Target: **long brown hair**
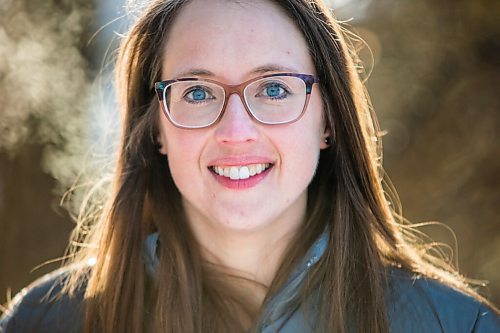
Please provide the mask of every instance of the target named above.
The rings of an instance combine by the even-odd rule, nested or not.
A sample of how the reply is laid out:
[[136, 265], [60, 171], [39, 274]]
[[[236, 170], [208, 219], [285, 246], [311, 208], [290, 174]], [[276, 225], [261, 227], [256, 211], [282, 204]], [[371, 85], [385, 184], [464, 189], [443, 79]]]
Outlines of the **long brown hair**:
[[[202, 259], [196, 242], [187, 225], [181, 202], [181, 197], [170, 175], [166, 158], [159, 153], [156, 141], [159, 106], [152, 89], [154, 82], [160, 80], [162, 53], [168, 31], [177, 14], [189, 0], [154, 0], [139, 17], [122, 43], [117, 64], [118, 91], [123, 112], [123, 128], [114, 187], [104, 212], [85, 242], [96, 245], [80, 249], [74, 261], [81, 262], [96, 256], [95, 266], [74, 270], [68, 288], [73, 291], [82, 281], [86, 281], [86, 309], [85, 332], [141, 332], [145, 330], [168, 332], [233, 332], [244, 331], [239, 317], [231, 315], [235, 306], [255, 321], [260, 311], [235, 289], [226, 289], [224, 282], [232, 278], [221, 274]], [[389, 327], [384, 301], [387, 267], [396, 266], [440, 280], [480, 299], [449, 266], [420, 250], [397, 212], [392, 209], [383, 187], [383, 172], [381, 166], [381, 139], [368, 96], [357, 72], [358, 64], [342, 28], [320, 0], [273, 1], [288, 14], [302, 31], [320, 79], [326, 122], [331, 134], [331, 146], [321, 152], [318, 168], [308, 191], [307, 217], [288, 249], [267, 294], [263, 307], [286, 281], [292, 269], [324, 230], [330, 231], [327, 249], [296, 298], [298, 303], [321, 285], [318, 331], [346, 332], [349, 321], [361, 332], [387, 332]], [[148, 278], [142, 254], [145, 237], [155, 230], [160, 236], [158, 279]]]

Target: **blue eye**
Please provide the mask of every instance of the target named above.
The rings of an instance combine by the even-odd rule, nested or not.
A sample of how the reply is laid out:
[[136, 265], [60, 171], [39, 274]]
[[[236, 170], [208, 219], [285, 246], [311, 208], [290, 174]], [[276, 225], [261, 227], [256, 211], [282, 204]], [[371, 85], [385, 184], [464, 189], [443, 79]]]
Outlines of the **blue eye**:
[[188, 102], [189, 103], [194, 103], [196, 104], [206, 102], [215, 99], [215, 98], [211, 93], [209, 88], [201, 86], [193, 86], [195, 87], [191, 87], [188, 91], [184, 93], [184, 100]]
[[268, 100], [275, 101], [287, 99], [291, 94], [291, 93], [287, 86], [284, 82], [273, 81], [269, 82], [269, 81], [265, 82], [264, 80], [259, 86], [255, 97], [259, 97]]
[[265, 92], [267, 96], [272, 97], [276, 97], [281, 96], [279, 95], [283, 93], [283, 89], [280, 85], [276, 84], [274, 84], [267, 87], [266, 86]]
[[207, 95], [205, 91], [199, 88], [197, 88], [189, 93], [188, 96], [191, 95], [193, 100], [197, 101], [204, 100], [207, 96], [205, 95]]

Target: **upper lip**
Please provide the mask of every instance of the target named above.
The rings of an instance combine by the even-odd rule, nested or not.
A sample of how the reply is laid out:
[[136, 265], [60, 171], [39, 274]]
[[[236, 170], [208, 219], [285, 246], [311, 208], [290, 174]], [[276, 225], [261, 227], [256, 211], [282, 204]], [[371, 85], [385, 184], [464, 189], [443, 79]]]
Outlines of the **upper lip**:
[[208, 164], [209, 167], [214, 166], [238, 166], [254, 164], [263, 164], [265, 163], [274, 164], [273, 160], [269, 158], [260, 156], [225, 156], [211, 160]]

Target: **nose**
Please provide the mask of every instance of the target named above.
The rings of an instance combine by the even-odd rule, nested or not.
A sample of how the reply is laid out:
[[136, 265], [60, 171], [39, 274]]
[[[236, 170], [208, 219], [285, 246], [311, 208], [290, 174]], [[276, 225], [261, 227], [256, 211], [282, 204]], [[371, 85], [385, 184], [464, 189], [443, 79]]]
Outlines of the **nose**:
[[257, 139], [258, 134], [258, 130], [254, 121], [248, 113], [244, 105], [242, 100], [238, 94], [233, 93], [228, 99], [224, 113], [217, 126], [215, 133], [216, 140], [222, 143], [242, 143], [254, 141]]

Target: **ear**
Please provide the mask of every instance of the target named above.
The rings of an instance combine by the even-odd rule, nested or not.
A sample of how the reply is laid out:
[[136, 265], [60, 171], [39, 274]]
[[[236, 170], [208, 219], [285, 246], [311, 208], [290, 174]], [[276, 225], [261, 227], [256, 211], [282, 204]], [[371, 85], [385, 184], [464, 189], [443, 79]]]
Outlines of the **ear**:
[[161, 154], [166, 156], [168, 152], [167, 148], [167, 144], [166, 139], [162, 133], [159, 133], [156, 139], [158, 150], [160, 153]]
[[166, 156], [168, 152], [167, 147], [167, 139], [164, 128], [162, 128], [162, 121], [163, 113], [162, 109], [163, 109], [162, 103], [158, 103], [157, 105], [158, 107], [156, 115], [157, 118], [155, 128], [156, 126], [156, 146], [160, 154], [164, 155]]
[[323, 133], [321, 134], [320, 149], [322, 149], [322, 150], [330, 147], [332, 142], [331, 133], [329, 129], [325, 129]]

